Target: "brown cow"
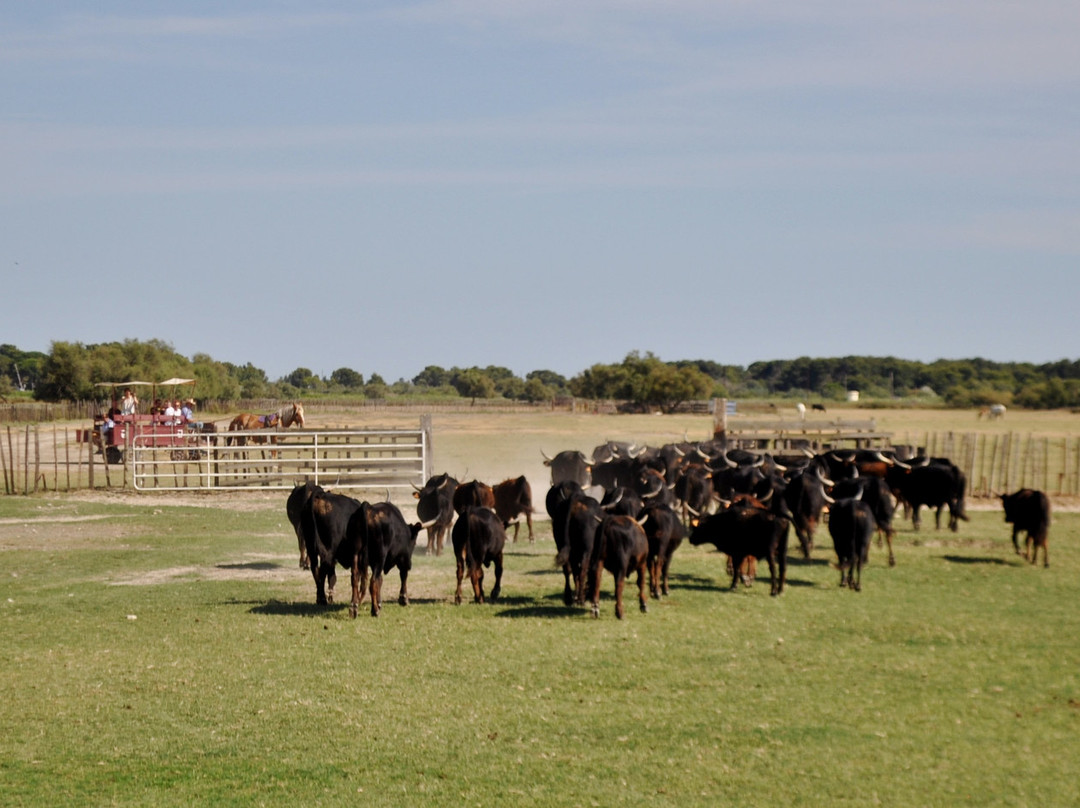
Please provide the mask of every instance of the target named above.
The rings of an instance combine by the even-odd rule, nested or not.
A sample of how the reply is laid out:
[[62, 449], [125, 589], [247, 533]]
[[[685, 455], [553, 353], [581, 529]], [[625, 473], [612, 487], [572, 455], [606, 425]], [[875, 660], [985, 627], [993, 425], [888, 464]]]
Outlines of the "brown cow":
[[530, 543], [534, 543], [534, 536], [532, 520], [533, 509], [531, 487], [524, 475], [514, 479], [508, 479], [495, 485], [493, 489], [495, 511], [506, 528], [512, 523], [514, 528], [513, 542], [517, 541], [520, 524], [519, 516], [524, 514], [526, 519]]

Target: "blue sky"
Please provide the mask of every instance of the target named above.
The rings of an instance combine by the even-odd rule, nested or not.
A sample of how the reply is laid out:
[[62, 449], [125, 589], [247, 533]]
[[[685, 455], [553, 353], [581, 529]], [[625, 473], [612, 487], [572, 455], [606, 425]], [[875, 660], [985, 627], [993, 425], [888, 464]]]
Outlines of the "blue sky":
[[505, 365], [519, 374], [544, 367], [572, 376], [595, 362], [618, 362], [631, 350], [744, 365], [762, 359], [861, 354], [924, 360], [968, 357], [1037, 362], [1080, 357], [1080, 55], [1080, 6], [1075, 0], [847, 2], [431, 0], [427, 2], [166, 2], [6, 3], [0, 10], [0, 342], [47, 352], [51, 341], [167, 340], [179, 353], [258, 365], [274, 379], [302, 365], [326, 376], [339, 367], [409, 379], [426, 366]]

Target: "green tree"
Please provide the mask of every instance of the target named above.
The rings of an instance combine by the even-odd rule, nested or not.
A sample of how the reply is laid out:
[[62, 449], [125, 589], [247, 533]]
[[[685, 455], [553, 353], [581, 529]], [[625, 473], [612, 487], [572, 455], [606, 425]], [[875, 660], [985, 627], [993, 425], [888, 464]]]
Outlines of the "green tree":
[[434, 388], [445, 386], [450, 384], [451, 374], [450, 372], [438, 366], [428, 365], [416, 376], [412, 380], [414, 385]]
[[372, 399], [383, 399], [387, 397], [389, 391], [389, 387], [381, 375], [377, 373], [372, 373], [367, 383], [364, 387], [364, 393], [367, 398]]
[[555, 396], [555, 392], [554, 388], [544, 383], [540, 376], [531, 376], [525, 383], [523, 393], [524, 400], [534, 403], [549, 400]]
[[680, 369], [672, 365], [657, 362], [651, 367], [644, 378], [637, 403], [660, 407], [666, 412], [671, 412], [683, 402], [707, 397], [714, 384], [709, 377], [695, 368], [688, 367]]
[[535, 380], [554, 391], [552, 395], [568, 390], [567, 383], [567, 379], [563, 376], [553, 371], [541, 369], [529, 372], [525, 377], [526, 383]]
[[309, 369], [304, 367], [298, 367], [282, 380], [301, 391], [310, 390], [315, 390], [320, 386], [318, 377]]
[[357, 390], [363, 387], [364, 383], [362, 374], [348, 367], [344, 367], [333, 371], [330, 377], [330, 382], [347, 390]]
[[477, 398], [490, 398], [494, 396], [496, 391], [494, 382], [484, 372], [477, 368], [469, 368], [455, 374], [451, 382], [452, 386], [457, 390], [459, 395], [465, 398], [470, 398], [474, 404]]
[[43, 377], [34, 394], [35, 399], [48, 401], [67, 400], [87, 400], [95, 397], [87, 353], [82, 344], [66, 342], [53, 342], [43, 370]]

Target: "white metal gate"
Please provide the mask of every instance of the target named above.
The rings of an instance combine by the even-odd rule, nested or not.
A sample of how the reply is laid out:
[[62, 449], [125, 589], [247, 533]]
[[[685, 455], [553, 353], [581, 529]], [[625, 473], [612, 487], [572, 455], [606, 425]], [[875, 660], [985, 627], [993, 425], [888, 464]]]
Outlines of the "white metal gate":
[[243, 490], [290, 489], [305, 480], [337, 489], [389, 489], [422, 486], [431, 473], [431, 427], [422, 425], [421, 429], [365, 430], [327, 430], [311, 429], [263, 430], [186, 435], [182, 445], [155, 446], [152, 439], [135, 438], [131, 451], [134, 487], [138, 490]]

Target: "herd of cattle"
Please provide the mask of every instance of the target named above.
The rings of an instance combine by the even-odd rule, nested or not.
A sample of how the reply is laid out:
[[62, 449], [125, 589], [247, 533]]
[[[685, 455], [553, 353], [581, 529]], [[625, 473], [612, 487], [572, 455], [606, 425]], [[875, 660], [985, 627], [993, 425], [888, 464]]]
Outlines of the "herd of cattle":
[[[640, 610], [647, 611], [646, 581], [653, 599], [668, 594], [668, 571], [674, 551], [686, 537], [692, 545], [712, 544], [728, 557], [732, 588], [752, 582], [759, 559], [768, 563], [773, 596], [785, 587], [789, 533], [793, 527], [803, 556], [810, 557], [817, 529], [826, 514], [842, 585], [858, 591], [874, 533], [887, 544], [889, 565], [896, 565], [892, 545], [896, 509], [902, 506], [918, 530], [921, 507], [935, 508], [937, 528], [947, 507], [952, 531], [965, 519], [965, 474], [947, 458], [903, 458], [885, 450], [842, 450], [781, 456], [726, 449], [714, 442], [685, 442], [650, 448], [610, 441], [594, 449], [590, 457], [571, 449], [543, 459], [552, 472], [545, 501], [557, 550], [556, 564], [564, 573], [564, 603], [589, 607], [597, 617], [602, 573], [606, 569], [615, 579], [616, 616], [622, 619], [625, 578], [636, 571]], [[415, 490], [417, 523], [408, 524], [397, 507], [388, 502], [373, 504], [325, 491], [311, 482], [295, 487], [285, 506], [298, 538], [301, 568], [311, 568], [318, 604], [332, 603], [337, 563], [351, 571], [351, 616], [369, 589], [373, 617], [380, 613], [382, 576], [397, 566], [401, 583], [398, 603], [408, 603], [407, 578], [419, 533], [427, 530], [427, 552], [440, 555], [449, 532], [456, 564], [456, 603], [461, 603], [463, 579], [468, 576], [475, 602], [484, 602], [484, 567], [495, 566], [490, 600], [499, 598], [507, 527], [513, 524], [515, 542], [523, 515], [533, 542], [531, 486], [523, 476], [491, 486], [475, 480], [464, 484], [443, 473]], [[1020, 553], [1019, 533], [1027, 532], [1023, 556], [1034, 564], [1040, 547], [1046, 565], [1050, 505], [1042, 491], [1023, 489], [1001, 497], [1016, 553]]]

